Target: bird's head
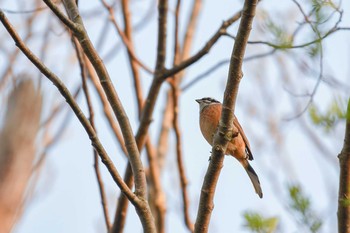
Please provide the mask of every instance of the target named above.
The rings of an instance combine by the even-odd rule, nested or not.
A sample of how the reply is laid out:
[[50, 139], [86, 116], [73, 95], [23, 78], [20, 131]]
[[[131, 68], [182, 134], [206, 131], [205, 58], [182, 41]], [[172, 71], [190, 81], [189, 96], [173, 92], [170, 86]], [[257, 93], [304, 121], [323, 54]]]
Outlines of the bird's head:
[[197, 99], [196, 98], [196, 102], [199, 103], [200, 108], [200, 112], [201, 111], [206, 107], [212, 104], [219, 104], [217, 103], [221, 104], [220, 103], [219, 101], [209, 97], [203, 97], [205, 98]]

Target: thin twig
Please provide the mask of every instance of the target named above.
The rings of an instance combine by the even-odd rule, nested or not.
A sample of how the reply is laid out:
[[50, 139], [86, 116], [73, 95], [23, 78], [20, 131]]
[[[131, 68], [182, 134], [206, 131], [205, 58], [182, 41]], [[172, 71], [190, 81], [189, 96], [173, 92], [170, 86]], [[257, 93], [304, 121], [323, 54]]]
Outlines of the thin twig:
[[208, 41], [204, 46], [202, 49], [201, 49], [195, 54], [189, 58], [183, 61], [179, 64], [170, 69], [165, 70], [160, 76], [159, 78], [161, 79], [165, 79], [169, 77], [174, 75], [179, 72], [196, 62], [200, 59], [205, 55], [209, 53], [210, 50], [213, 46], [217, 42], [220, 37], [226, 33], [226, 29], [235, 22], [241, 17], [241, 11], [239, 11], [230, 18], [229, 19], [224, 21], [220, 27], [216, 32]]
[[85, 63], [87, 66], [88, 73], [91, 81], [99, 96], [101, 103], [103, 107], [103, 111], [109, 125], [112, 130], [115, 137], [124, 155], [127, 156], [128, 152], [127, 152], [122, 134], [121, 134], [119, 126], [114, 117], [110, 106], [107, 98], [100, 83], [96, 74], [90, 62], [86, 56], [83, 58], [85, 59]]
[[[120, 28], [114, 16], [114, 12], [113, 8], [109, 5], [107, 3], [105, 0], [101, 0], [102, 3], [109, 13], [109, 19], [113, 24], [122, 40], [127, 49], [128, 53], [136, 63], [146, 71], [151, 74], [153, 74], [153, 71], [149, 68], [142, 62], [138, 58], [135, 53], [134, 50], [132, 43], [130, 40], [130, 39], [131, 38], [126, 35], [127, 31], [124, 33]], [[129, 24], [129, 29], [131, 28]]]
[[[138, 109], [138, 116], [140, 117], [141, 112], [143, 107], [143, 97], [142, 86], [140, 78], [140, 74], [137, 63], [132, 54], [134, 50], [133, 38], [132, 33], [132, 28], [130, 12], [129, 7], [129, 1], [125, 0], [122, 0], [122, 8], [124, 23], [124, 27], [125, 33], [124, 37], [126, 37], [125, 40], [129, 41], [128, 48], [128, 58], [131, 69], [133, 76], [134, 85], [135, 93], [137, 101]], [[117, 29], [119, 27], [116, 25]], [[120, 29], [118, 29], [118, 30], [122, 32]], [[114, 21], [116, 20], [113, 17]]]
[[[86, 31], [81, 17], [78, 11], [78, 9], [74, 0], [67, 0], [63, 1], [65, 7], [69, 17], [68, 19], [50, 0], [44, 0], [44, 1], [64, 24], [71, 29], [74, 35], [78, 40], [86, 55], [94, 67], [114, 113], [118, 119], [125, 142], [129, 157], [128, 156], [135, 178], [135, 194], [145, 200], [147, 187], [146, 182], [145, 174], [142, 163], [139, 156], [139, 153], [130, 123], [117, 93], [113, 85], [109, 75], [102, 61], [89, 38]], [[143, 214], [139, 215], [145, 228], [150, 231], [152, 227], [146, 219], [151, 216], [146, 213], [150, 210], [147, 208], [143, 210]]]
[[[151, 0], [153, 1], [149, 1], [149, 6], [147, 10], [144, 12], [146, 12], [142, 18], [137, 22], [135, 24], [133, 27], [133, 28], [135, 32], [139, 31], [145, 27], [150, 21], [154, 15], [154, 5], [156, 4], [155, 0]], [[119, 50], [122, 46], [120, 41], [117, 42], [111, 46], [110, 50], [103, 56], [102, 56], [104, 61], [107, 63], [117, 54]]]
[[43, 64], [32, 52], [24, 43], [8, 20], [3, 11], [0, 10], [0, 19], [2, 23], [6, 29], [13, 39], [16, 45], [33, 64], [54, 84], [70, 106], [81, 123], [85, 130], [89, 136], [92, 143], [98, 152], [103, 162], [106, 166], [113, 178], [116, 183], [120, 188], [125, 193], [132, 203], [138, 206], [138, 199], [136, 195], [126, 186], [100, 141], [88, 120], [85, 116], [76, 102], [74, 98], [62, 81]]
[[[298, 6], [299, 10], [304, 17], [306, 23], [310, 25], [311, 29], [316, 33], [317, 37], [317, 42], [315, 43], [319, 43], [320, 47], [320, 52], [319, 69], [319, 73], [318, 78], [314, 87], [312, 91], [309, 96], [310, 96], [309, 100], [304, 108], [299, 113], [294, 116], [290, 117], [284, 120], [290, 121], [303, 115], [307, 110], [311, 104], [321, 82], [323, 78], [323, 43], [322, 45], [323, 39], [320, 32], [317, 27], [318, 26], [314, 26], [309, 20], [308, 17], [304, 11], [301, 6], [296, 0], [291, 0]], [[341, 19], [341, 14], [340, 17], [334, 28], [336, 28]]]
[[[231, 61], [228, 59], [224, 59], [218, 62], [207, 70], [195, 77], [188, 83], [184, 85], [181, 89], [182, 93], [183, 92], [195, 85], [198, 82], [202, 80], [221, 67], [229, 63]], [[272, 49], [271, 51], [263, 53], [252, 55], [245, 57], [244, 60], [246, 62], [272, 55], [273, 54], [278, 50], [276, 49]]]
[[[159, 172], [159, 168], [157, 162], [155, 158], [156, 157], [155, 150], [151, 143], [150, 137], [147, 137], [146, 144], [146, 148], [148, 159], [150, 171], [150, 181], [153, 185], [149, 188], [154, 190], [154, 195], [150, 202], [152, 208], [152, 202], [156, 203], [154, 204], [155, 213], [155, 219], [158, 232], [164, 232], [165, 228], [165, 200], [161, 185]], [[140, 79], [140, 75], [137, 63], [130, 52], [128, 52], [129, 63], [132, 71], [134, 83], [135, 91], [136, 98], [138, 107], [138, 114], [140, 118], [143, 107], [144, 98], [143, 98], [141, 84]], [[115, 219], [112, 230], [112, 233], [123, 232], [124, 228], [128, 203], [127, 203], [125, 198], [122, 193], [119, 199], [118, 204], [115, 216]], [[129, 1], [123, 0], [122, 3], [122, 9], [124, 21], [125, 35], [126, 39], [129, 44], [129, 51], [134, 51], [134, 47], [132, 39], [132, 29], [130, 12], [129, 7]], [[133, 184], [133, 182], [127, 182], [130, 188]], [[118, 26], [115, 21], [115, 26], [118, 27]], [[130, 169], [128, 164], [127, 170]], [[149, 190], [150, 193], [153, 190]]]
[[[84, 55], [80, 46], [76, 38], [72, 36], [72, 41], [73, 41], [80, 67], [81, 73], [82, 82], [82, 86], [86, 101], [88, 109], [89, 115], [89, 120], [92, 127], [95, 131], [97, 134], [97, 132], [94, 120], [94, 113], [90, 95], [89, 90], [87, 86], [87, 70], [86, 65], [84, 61]], [[106, 225], [107, 231], [111, 228], [111, 224], [109, 218], [107, 203], [107, 200], [105, 190], [99, 166], [99, 158], [97, 153], [95, 149], [93, 147], [94, 167], [94, 168], [97, 180], [101, 200], [102, 208]]]
[[[12, 73], [12, 69], [14, 65], [20, 51], [16, 49], [10, 54], [12, 55], [7, 55], [6, 62], [7, 60], [7, 66], [3, 70], [2, 74], [0, 76], [0, 91], [4, 88], [6, 84], [8, 79]], [[38, 15], [38, 11], [35, 11], [26, 21], [25, 30], [26, 28], [25, 35], [23, 41], [26, 43], [32, 38], [33, 34], [33, 24]], [[37, 1], [37, 4], [40, 4], [40, 1]]]
[[[183, 207], [184, 221], [186, 225], [190, 232], [193, 232], [194, 226], [190, 218], [189, 211], [189, 199], [187, 190], [187, 186], [188, 182], [186, 177], [184, 165], [183, 160], [182, 147], [181, 132], [179, 122], [179, 94], [180, 96], [179, 87], [179, 76], [175, 76], [170, 80], [173, 103], [173, 128], [175, 132], [176, 140], [176, 145], [177, 165], [179, 174], [183, 203]], [[178, 0], [176, 5], [175, 14], [175, 21], [174, 44], [174, 54], [173, 65], [178, 64], [181, 58], [179, 40], [179, 16], [180, 12], [181, 0]]]

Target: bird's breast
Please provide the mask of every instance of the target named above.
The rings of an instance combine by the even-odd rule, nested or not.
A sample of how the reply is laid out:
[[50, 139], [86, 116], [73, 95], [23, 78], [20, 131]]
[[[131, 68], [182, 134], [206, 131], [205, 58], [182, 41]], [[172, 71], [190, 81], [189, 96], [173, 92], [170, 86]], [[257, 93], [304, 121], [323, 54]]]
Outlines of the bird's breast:
[[213, 137], [216, 132], [219, 122], [221, 114], [221, 109], [216, 109], [214, 112], [211, 108], [211, 106], [208, 107], [203, 109], [200, 115], [200, 128], [203, 135], [207, 142], [211, 145], [212, 145], [213, 139]]

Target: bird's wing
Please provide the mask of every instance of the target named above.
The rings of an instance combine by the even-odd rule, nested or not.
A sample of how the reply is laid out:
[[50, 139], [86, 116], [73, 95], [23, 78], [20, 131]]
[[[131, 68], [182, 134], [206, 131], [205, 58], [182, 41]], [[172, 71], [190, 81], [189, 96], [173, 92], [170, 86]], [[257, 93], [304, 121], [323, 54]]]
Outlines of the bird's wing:
[[248, 154], [248, 158], [249, 160], [253, 160], [253, 156], [251, 151], [249, 142], [239, 122], [238, 121], [236, 116], [234, 116], [233, 124], [238, 130], [238, 131], [241, 135], [246, 146], [247, 154]]

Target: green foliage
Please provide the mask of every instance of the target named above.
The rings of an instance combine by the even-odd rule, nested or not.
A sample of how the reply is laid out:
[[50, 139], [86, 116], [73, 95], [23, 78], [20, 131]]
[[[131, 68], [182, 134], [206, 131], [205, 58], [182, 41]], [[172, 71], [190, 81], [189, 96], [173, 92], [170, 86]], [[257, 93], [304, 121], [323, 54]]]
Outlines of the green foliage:
[[299, 185], [294, 185], [289, 187], [289, 192], [291, 200], [289, 205], [296, 215], [296, 216], [302, 225], [310, 230], [310, 232], [314, 233], [319, 231], [322, 225], [322, 221], [321, 220], [315, 213], [312, 209], [310, 199], [304, 195]]
[[307, 23], [311, 26], [312, 30], [312, 38], [316, 42], [307, 47], [307, 51], [311, 58], [316, 58], [319, 56], [322, 49], [322, 40], [321, 38], [329, 28], [327, 22], [331, 21], [334, 15], [334, 12], [339, 12], [338, 7], [330, 0], [324, 1], [326, 0], [310, 0], [309, 3], [312, 10], [307, 14], [305, 23]]
[[272, 34], [273, 38], [274, 36], [274, 41], [273, 43], [279, 46], [272, 46], [271, 44], [272, 47], [280, 49], [286, 49], [290, 48], [293, 44], [292, 36], [290, 35], [282, 25], [279, 25], [273, 21], [271, 20], [273, 19], [268, 18], [266, 22], [267, 31]]
[[331, 130], [337, 122], [341, 119], [345, 119], [346, 117], [346, 102], [340, 99], [336, 99], [332, 101], [332, 103], [328, 107], [325, 113], [321, 113], [315, 104], [312, 104], [309, 109], [309, 114], [310, 118], [315, 125], [323, 127], [327, 132]]
[[[316, 42], [307, 47], [307, 51], [308, 53], [311, 58], [315, 58], [319, 56], [317, 55], [320, 55], [322, 47], [322, 46], [320, 42]], [[316, 37], [315, 39], [317, 39]]]
[[278, 218], [276, 217], [264, 218], [261, 214], [254, 212], [248, 211], [243, 214], [245, 221], [244, 226], [252, 232], [261, 233], [271, 233], [275, 232], [276, 229], [278, 224]]

